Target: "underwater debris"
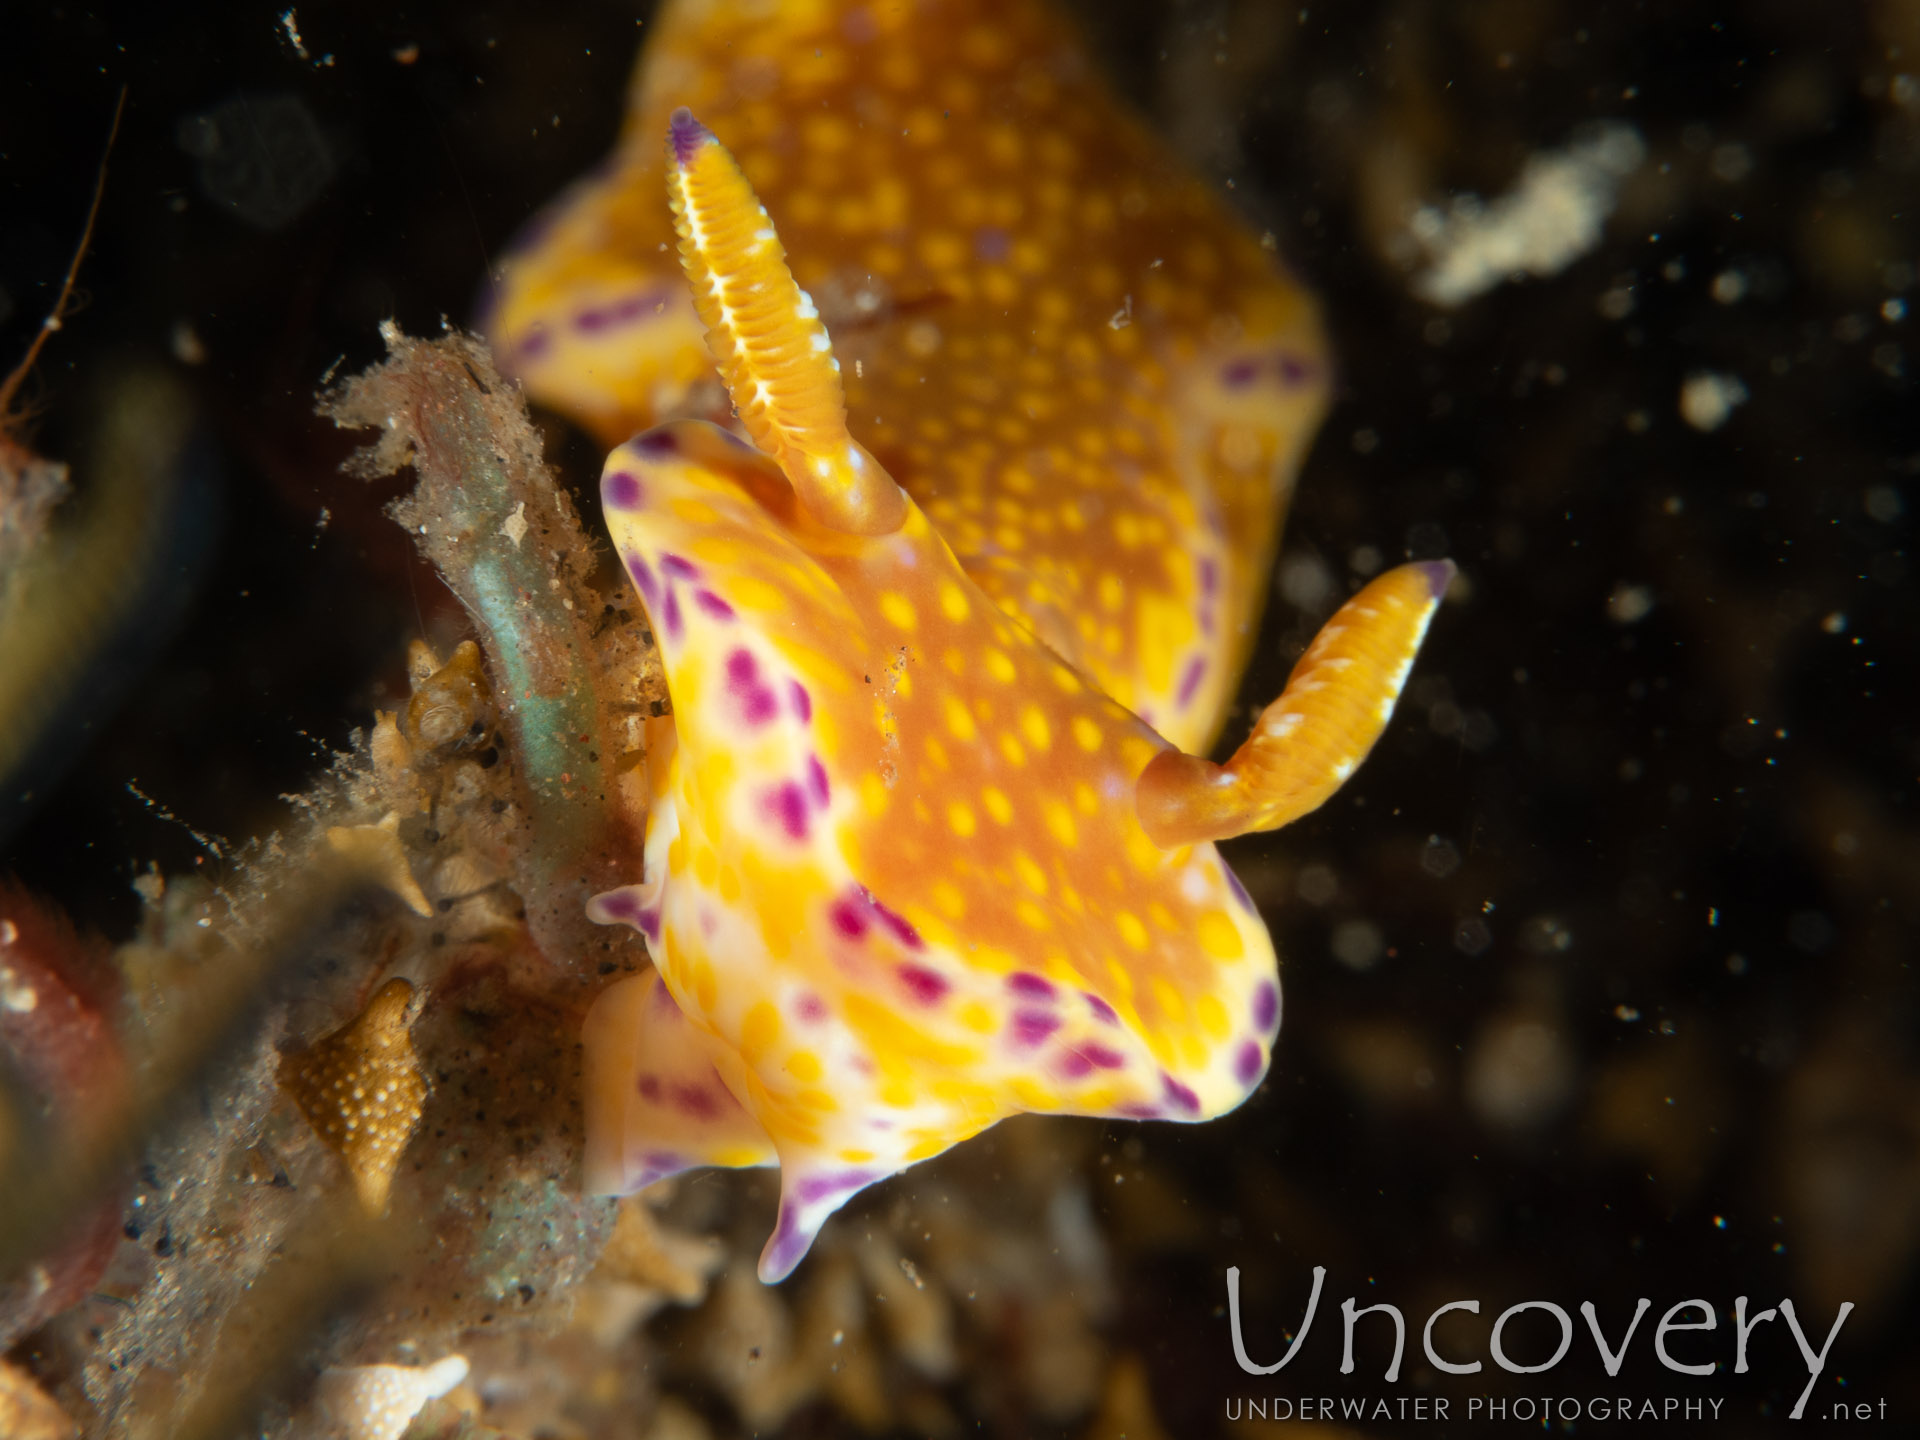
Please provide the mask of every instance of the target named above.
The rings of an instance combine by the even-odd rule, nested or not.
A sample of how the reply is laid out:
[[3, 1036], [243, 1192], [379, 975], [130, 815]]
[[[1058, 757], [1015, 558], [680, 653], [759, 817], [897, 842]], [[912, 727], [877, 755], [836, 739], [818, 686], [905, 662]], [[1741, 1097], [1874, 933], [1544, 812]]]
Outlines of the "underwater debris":
[[384, 1212], [401, 1154], [417, 1129], [430, 1086], [410, 1043], [409, 1012], [415, 991], [407, 981], [396, 977], [382, 986], [364, 1011], [348, 1026], [283, 1062], [282, 1082], [322, 1138], [346, 1162], [363, 1205], [374, 1215]]
[[1643, 139], [1632, 125], [1611, 122], [1593, 127], [1563, 150], [1537, 152], [1529, 158], [1512, 190], [1487, 204], [1472, 195], [1458, 196], [1448, 210], [1429, 205], [1416, 210], [1410, 222], [1411, 234], [1428, 255], [1429, 268], [1413, 282], [1417, 296], [1443, 308], [1458, 308], [1520, 272], [1543, 278], [1556, 274], [1598, 245], [1620, 181], [1639, 168], [1647, 152]]
[[444, 1396], [465, 1380], [470, 1369], [466, 1357], [454, 1354], [426, 1367], [385, 1364], [333, 1368], [323, 1373], [318, 1386], [320, 1411], [337, 1429], [341, 1440], [399, 1440], [427, 1401]]

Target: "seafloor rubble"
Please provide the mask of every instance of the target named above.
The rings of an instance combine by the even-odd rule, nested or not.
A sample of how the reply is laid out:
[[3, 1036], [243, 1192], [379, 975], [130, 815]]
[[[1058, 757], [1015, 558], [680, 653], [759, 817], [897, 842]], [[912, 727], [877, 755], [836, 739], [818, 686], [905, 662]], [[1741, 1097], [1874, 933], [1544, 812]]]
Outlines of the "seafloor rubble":
[[[1329, 1266], [1328, 1295], [1388, 1298], [1412, 1316], [1475, 1295], [1453, 1343], [1482, 1357], [1494, 1314], [1535, 1296], [1626, 1316], [1637, 1298], [1794, 1299], [1817, 1326], [1856, 1303], [1817, 1401], [1871, 1396], [1911, 1420], [1920, 1203], [1920, 1060], [1914, 1049], [1914, 490], [1910, 318], [1920, 246], [1909, 196], [1920, 161], [1920, 21], [1913, 6], [1620, 9], [1576, 4], [1211, 4], [1083, 8], [1105, 60], [1312, 279], [1329, 304], [1345, 389], [1302, 478], [1248, 704], [1269, 697], [1313, 626], [1363, 577], [1404, 553], [1462, 557], [1465, 598], [1353, 792], [1287, 834], [1233, 851], [1286, 957], [1287, 1015], [1272, 1081], [1243, 1111], [1206, 1130], [1023, 1120], [880, 1189], [833, 1225], [794, 1282], [769, 1292], [748, 1278], [774, 1199], [762, 1175], [701, 1176], [619, 1206], [573, 1195], [575, 1021], [618, 936], [575, 931], [563, 966], [536, 943], [578, 915], [526, 906], [592, 880], [540, 871], [533, 827], [583, 823], [522, 758], [487, 640], [379, 507], [396, 488], [340, 479], [341, 446], [310, 412], [317, 382], [375, 362], [377, 322], [465, 315], [489, 250], [606, 147], [637, 26], [602, 6], [492, 15], [438, 8], [352, 34], [303, 9], [304, 39], [239, 6], [140, 36], [56, 7], [21, 16], [0, 66], [11, 204], [0, 218], [0, 354], [20, 354], [71, 249], [119, 79], [133, 113], [88, 274], [94, 301], [55, 338], [35, 454], [72, 459], [73, 498], [32, 523], [91, 562], [42, 598], [57, 681], [135, 619], [131, 688], [50, 708], [71, 743], [7, 794], [5, 1038], [24, 1072], [1, 1144], [0, 1241], [12, 1259], [0, 1432], [15, 1436], [324, 1433], [382, 1384], [440, 1389], [413, 1425], [418, 1436], [847, 1434], [1275, 1435], [1314, 1431], [1225, 1420], [1228, 1398], [1273, 1391], [1235, 1367], [1223, 1312], [1228, 1265], [1257, 1300], [1248, 1342], [1270, 1358], [1314, 1263]], [[478, 529], [576, 602], [543, 620], [629, 716], [661, 701], [616, 587], [541, 547], [598, 459], [559, 426], [536, 421], [563, 479], [544, 521], [522, 431], [501, 452], [525, 489]], [[1529, 1395], [1542, 1377], [1439, 1377], [1410, 1348], [1402, 1381], [1380, 1384], [1389, 1344], [1362, 1336], [1350, 1378], [1326, 1307], [1287, 1388], [1350, 1394]], [[1730, 1436], [1777, 1429], [1806, 1375], [1778, 1334], [1751, 1373], [1682, 1381], [1639, 1353], [1620, 1378], [1628, 1393], [1722, 1395]], [[1496, 226], [1533, 195], [1583, 218], [1588, 251]], [[1577, 1395], [1613, 1384], [1589, 1356], [1546, 1376]], [[349, 1076], [390, 1081], [373, 1108], [329, 1104]], [[432, 1366], [458, 1353], [468, 1372], [362, 1376], [355, 1365]], [[609, 786], [630, 746], [615, 726], [594, 753]], [[273, 123], [244, 141], [231, 119], [269, 93]], [[520, 544], [499, 532], [528, 498]]]

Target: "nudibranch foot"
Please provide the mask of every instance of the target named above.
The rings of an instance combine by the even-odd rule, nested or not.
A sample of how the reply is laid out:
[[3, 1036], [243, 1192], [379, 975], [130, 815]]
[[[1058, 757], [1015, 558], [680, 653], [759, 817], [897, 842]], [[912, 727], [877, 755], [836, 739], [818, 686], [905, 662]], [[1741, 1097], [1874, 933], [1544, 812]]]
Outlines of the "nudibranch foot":
[[848, 434], [843, 385], [818, 308], [792, 277], [772, 222], [736, 161], [715, 136], [683, 107], [673, 112], [667, 144], [668, 187], [685, 271], [716, 362], [746, 431], [761, 450], [774, 458], [816, 519], [832, 528], [861, 536], [896, 531], [906, 515], [906, 496], [867, 451]]
[[1456, 570], [1452, 561], [1405, 564], [1377, 578], [1348, 601], [1323, 627], [1296, 664], [1281, 695], [1258, 717], [1250, 737], [1224, 766], [1172, 749], [1157, 755], [1140, 777], [1137, 800], [1141, 824], [1158, 845], [1172, 847], [1278, 828], [1314, 810], [1332, 796], [1361, 763], [1385, 729], [1433, 615]]

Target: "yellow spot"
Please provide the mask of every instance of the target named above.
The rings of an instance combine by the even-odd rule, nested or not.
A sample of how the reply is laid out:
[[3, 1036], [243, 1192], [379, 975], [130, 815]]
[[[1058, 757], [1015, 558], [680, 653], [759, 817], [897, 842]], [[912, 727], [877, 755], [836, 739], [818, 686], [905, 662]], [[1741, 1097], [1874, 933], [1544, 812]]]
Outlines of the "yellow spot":
[[1045, 751], [1051, 747], [1051, 729], [1044, 713], [1037, 705], [1030, 704], [1022, 712], [1020, 721], [1023, 734], [1036, 750]]
[[1227, 960], [1239, 958], [1244, 952], [1244, 944], [1238, 930], [1228, 918], [1219, 912], [1212, 912], [1202, 917], [1195, 930], [1202, 948], [1207, 954], [1217, 959]]
[[1189, 1035], [1180, 1040], [1180, 1055], [1186, 1066], [1194, 1070], [1204, 1069], [1209, 1057], [1208, 1047], [1196, 1037]]
[[1138, 917], [1128, 911], [1120, 911], [1115, 916], [1115, 925], [1124, 943], [1135, 950], [1144, 950], [1147, 946], [1149, 937], [1146, 927]]
[[1051, 923], [1045, 911], [1032, 901], [1023, 899], [1015, 904], [1015, 915], [1024, 926], [1037, 931], [1043, 931], [1051, 928]]
[[710, 847], [702, 846], [696, 853], [694, 863], [695, 874], [702, 885], [712, 886], [717, 879], [718, 867], [717, 855]]
[[958, 921], [964, 916], [966, 909], [964, 897], [958, 888], [949, 881], [942, 880], [934, 882], [929, 893], [935, 908], [950, 921]]
[[1217, 1041], [1226, 1039], [1231, 1031], [1231, 1022], [1224, 1006], [1217, 997], [1207, 993], [1196, 1000], [1194, 1008], [1196, 1018], [1203, 1032]]
[[939, 600], [943, 616], [956, 623], [965, 621], [970, 613], [970, 605], [959, 586], [951, 582], [946, 582], [940, 587]]
[[861, 797], [863, 808], [869, 816], [877, 818], [885, 812], [888, 804], [887, 786], [884, 780], [876, 773], [869, 773], [861, 780]]
[[1149, 988], [1154, 1001], [1161, 1011], [1164, 1023], [1181, 1026], [1187, 1020], [1187, 1005], [1181, 993], [1166, 977], [1155, 975], [1152, 980]]
[[891, 624], [900, 629], [911, 630], [916, 627], [917, 617], [913, 604], [903, 595], [894, 591], [887, 591], [881, 595], [879, 603], [882, 615]]
[[981, 1034], [991, 1033], [997, 1026], [998, 1022], [992, 1008], [977, 1000], [968, 1002], [960, 1008], [959, 1016], [962, 1025]]
[[987, 786], [981, 791], [981, 801], [991, 817], [999, 824], [1006, 825], [1011, 822], [1013, 813], [1011, 803], [1006, 794], [997, 787]]
[[874, 1159], [873, 1152], [860, 1149], [849, 1148], [838, 1151], [838, 1157], [843, 1163], [854, 1164], [862, 1164]]
[[717, 985], [711, 965], [706, 960], [698, 960], [691, 967], [692, 988], [698, 1009], [711, 1014], [717, 1000]]
[[733, 867], [726, 867], [720, 870], [718, 881], [719, 894], [724, 902], [731, 904], [739, 899], [742, 887], [738, 873]]
[[1010, 683], [1017, 677], [1017, 670], [1011, 658], [1003, 651], [997, 648], [989, 647], [983, 657], [985, 667], [990, 677], [1001, 683]]
[[739, 1048], [742, 1057], [750, 1064], [754, 1064], [778, 1038], [781, 1028], [781, 1022], [776, 1008], [769, 1001], [759, 1001], [749, 1008], [743, 1020]]
[[950, 804], [948, 811], [949, 824], [954, 833], [962, 838], [970, 837], [976, 832], [977, 824], [973, 811], [963, 802], [955, 801]]
[[[893, 1108], [905, 1109], [913, 1106], [919, 1098], [917, 1090], [911, 1081], [903, 1079], [896, 1079], [885, 1082], [880, 1088], [879, 1097], [882, 1103]], [[938, 1153], [938, 1148], [927, 1153]]]
[[1042, 804], [1043, 817], [1049, 831], [1062, 846], [1072, 847], [1078, 844], [1078, 826], [1069, 808], [1057, 799], [1048, 799]]
[[1010, 765], [1018, 767], [1025, 765], [1027, 758], [1026, 753], [1016, 737], [1009, 733], [1003, 733], [1000, 738], [1001, 753]]
[[963, 744], [972, 744], [977, 738], [977, 728], [972, 716], [961, 701], [950, 694], [946, 699], [944, 708], [946, 725], [952, 736]]
[[1097, 723], [1085, 716], [1076, 716], [1071, 724], [1076, 742], [1086, 751], [1095, 752], [1100, 749], [1104, 738], [1101, 729]]
[[783, 1067], [796, 1080], [804, 1084], [811, 1084], [820, 1078], [823, 1067], [818, 1057], [811, 1052], [799, 1051], [790, 1056]]
[[1084, 782], [1077, 782], [1074, 788], [1074, 804], [1084, 815], [1091, 816], [1098, 814], [1100, 806], [1099, 798], [1092, 786]]
[[1014, 855], [1014, 866], [1022, 882], [1037, 895], [1045, 895], [1049, 888], [1046, 874], [1037, 863], [1023, 850]]

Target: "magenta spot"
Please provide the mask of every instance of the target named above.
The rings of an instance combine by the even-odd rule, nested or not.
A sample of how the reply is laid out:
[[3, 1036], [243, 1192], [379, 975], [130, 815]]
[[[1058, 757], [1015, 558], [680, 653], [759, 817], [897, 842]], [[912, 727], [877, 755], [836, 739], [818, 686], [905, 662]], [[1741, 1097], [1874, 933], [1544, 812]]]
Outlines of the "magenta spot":
[[646, 1100], [657, 1103], [661, 1097], [661, 1082], [657, 1076], [650, 1074], [643, 1074], [638, 1078], [637, 1091]]
[[1104, 1069], [1121, 1069], [1125, 1064], [1125, 1055], [1108, 1047], [1096, 1044], [1087, 1044], [1080, 1047], [1080, 1051], [1094, 1067]]
[[640, 1154], [638, 1171], [629, 1175], [628, 1183], [629, 1191], [642, 1189], [658, 1180], [690, 1168], [689, 1162], [683, 1157], [674, 1152], [660, 1151], [647, 1151]]
[[1049, 1012], [1024, 1010], [1015, 1012], [1011, 1028], [1014, 1044], [1023, 1047], [1029, 1047], [1039, 1044], [1060, 1027], [1061, 1021], [1057, 1015]]
[[609, 475], [603, 480], [603, 500], [609, 507], [629, 510], [638, 508], [642, 502], [643, 491], [640, 481], [630, 472], [622, 470]]
[[1318, 372], [1318, 366], [1291, 353], [1282, 353], [1278, 359], [1277, 366], [1280, 377], [1284, 385], [1289, 388], [1297, 388], [1306, 383]]
[[1157, 1106], [1135, 1102], [1122, 1103], [1116, 1107], [1117, 1113], [1128, 1118], [1139, 1119], [1155, 1119], [1160, 1117], [1161, 1112]]
[[1210, 556], [1200, 560], [1198, 567], [1198, 578], [1202, 595], [1211, 596], [1215, 593], [1218, 582], [1217, 564]]
[[1011, 238], [1007, 230], [998, 226], [980, 226], [974, 233], [974, 247], [977, 259], [986, 263], [996, 263], [1006, 258], [1011, 248]]
[[787, 780], [767, 792], [764, 803], [767, 811], [777, 822], [790, 839], [804, 840], [809, 832], [809, 815], [805, 795], [798, 784]]
[[808, 786], [815, 804], [823, 809], [827, 806], [831, 797], [830, 781], [824, 766], [816, 753], [808, 757]]
[[657, 427], [634, 436], [629, 443], [638, 452], [651, 458], [658, 458], [678, 453], [679, 443], [673, 431], [665, 427]]
[[773, 719], [779, 707], [773, 690], [760, 681], [757, 662], [751, 652], [738, 648], [729, 654], [726, 664], [728, 694], [738, 703], [741, 717], [748, 725], [759, 726]]
[[1082, 995], [1095, 1017], [1102, 1022], [1111, 1025], [1119, 1025], [1119, 1017], [1113, 1008], [1102, 998], [1090, 992], [1082, 991]]
[[878, 917], [899, 943], [906, 948], [916, 950], [924, 949], [924, 942], [913, 925], [904, 918], [879, 901], [871, 900], [873, 908]]
[[670, 1099], [675, 1108], [695, 1119], [710, 1122], [718, 1118], [722, 1112], [722, 1107], [716, 1097], [702, 1085], [677, 1085], [670, 1088]]
[[800, 1180], [795, 1187], [795, 1195], [801, 1202], [811, 1204], [831, 1196], [859, 1189], [881, 1178], [881, 1172], [873, 1170], [853, 1170], [835, 1174], [810, 1176]]
[[662, 571], [668, 576], [691, 581], [699, 579], [700, 571], [694, 563], [677, 554], [667, 553], [662, 557], [661, 564]]
[[551, 348], [552, 334], [543, 326], [535, 326], [520, 341], [517, 347], [517, 353], [522, 360], [536, 360]]
[[658, 603], [660, 593], [658, 583], [651, 569], [639, 554], [631, 553], [626, 556], [627, 567], [642, 598], [650, 610]]
[[1260, 1075], [1264, 1067], [1265, 1061], [1261, 1046], [1257, 1042], [1249, 1040], [1242, 1045], [1236, 1058], [1235, 1067], [1235, 1075], [1243, 1085], [1252, 1085]]
[[1259, 363], [1251, 359], [1240, 359], [1230, 363], [1222, 369], [1221, 380], [1227, 387], [1235, 389], [1243, 388], [1252, 383], [1259, 371]]
[[677, 641], [681, 638], [684, 626], [676, 591], [669, 587], [665, 593], [662, 609], [661, 622], [663, 631], [670, 640]]
[[826, 1017], [827, 1011], [824, 1001], [816, 994], [809, 993], [801, 996], [795, 1004], [795, 1010], [799, 1017], [808, 1022], [817, 1023]]
[[791, 1201], [782, 1204], [776, 1229], [761, 1259], [762, 1268], [769, 1279], [775, 1282], [785, 1278], [798, 1264], [810, 1246], [812, 1234], [800, 1228], [795, 1205]]
[[[656, 945], [660, 943], [662, 936], [661, 919], [661, 907], [655, 907], [640, 910], [635, 918], [638, 927], [648, 940]], [[667, 1003], [672, 1004], [670, 995]], [[664, 986], [660, 993], [665, 994]]]
[[583, 333], [594, 334], [607, 327], [612, 318], [608, 312], [597, 308], [590, 308], [577, 313], [574, 318], [574, 326]]
[[1059, 1055], [1054, 1068], [1063, 1076], [1070, 1079], [1082, 1078], [1091, 1072], [1094, 1067], [1090, 1059], [1078, 1050], [1066, 1050]]
[[611, 919], [631, 923], [638, 911], [639, 903], [630, 890], [622, 889], [595, 897], [600, 912]]
[[1202, 679], [1205, 668], [1204, 658], [1197, 656], [1191, 659], [1183, 677], [1179, 690], [1177, 704], [1183, 708], [1191, 703]]
[[921, 1005], [931, 1006], [942, 1000], [951, 988], [945, 977], [927, 968], [910, 964], [904, 964], [896, 968], [896, 973], [914, 1000]]
[[1278, 988], [1272, 981], [1265, 981], [1256, 992], [1252, 1008], [1253, 1017], [1257, 1030], [1264, 1035], [1271, 1035], [1275, 1028], [1278, 1016]]
[[1163, 1071], [1162, 1075], [1163, 1089], [1170, 1103], [1189, 1114], [1198, 1114], [1201, 1107], [1196, 1093], [1188, 1087]]
[[1057, 994], [1056, 987], [1043, 977], [1029, 972], [1014, 972], [1007, 977], [1007, 986], [1014, 994], [1036, 1000], [1053, 1000]]
[[1251, 915], [1257, 914], [1257, 910], [1250, 896], [1241, 882], [1231, 868], [1223, 865], [1222, 870], [1230, 892], [1245, 912]]
[[846, 938], [859, 939], [865, 935], [869, 927], [867, 906], [859, 901], [844, 898], [834, 902], [830, 909], [830, 918], [836, 929]]
[[709, 590], [702, 588], [694, 590], [694, 603], [705, 613], [716, 620], [727, 621], [734, 620], [736, 613], [733, 608], [726, 600]]
[[802, 723], [810, 723], [812, 716], [812, 706], [809, 691], [795, 679], [788, 682], [790, 699], [794, 713]]

